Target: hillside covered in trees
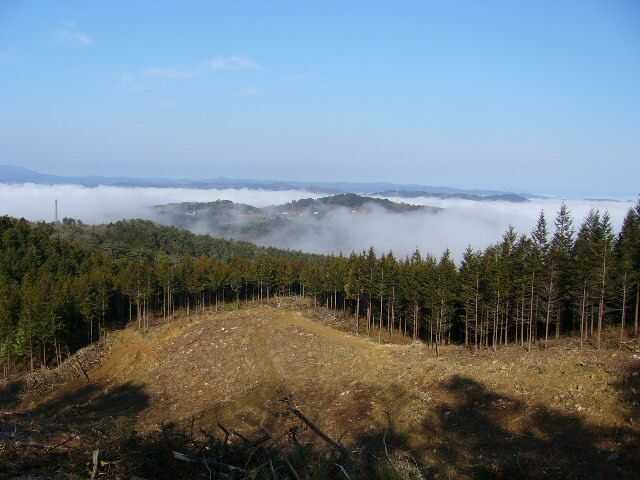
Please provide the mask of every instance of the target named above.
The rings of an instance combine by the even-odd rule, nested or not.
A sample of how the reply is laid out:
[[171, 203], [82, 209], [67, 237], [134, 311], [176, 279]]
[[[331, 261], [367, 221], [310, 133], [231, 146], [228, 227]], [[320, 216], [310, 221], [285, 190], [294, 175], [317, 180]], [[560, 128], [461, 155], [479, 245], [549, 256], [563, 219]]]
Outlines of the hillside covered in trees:
[[322, 256], [258, 247], [248, 243], [223, 240], [137, 220], [90, 227], [68, 219], [60, 225], [34, 224], [4, 216], [0, 222], [0, 359], [5, 371], [20, 366], [52, 365], [77, 348], [101, 338], [105, 329], [133, 321], [144, 329], [153, 317], [169, 318], [179, 308], [187, 313], [223, 302], [261, 301], [275, 295], [301, 295], [318, 304], [356, 316], [358, 330], [381, 337], [384, 331], [423, 340], [436, 347], [453, 341], [477, 348], [494, 348], [515, 342], [530, 350], [535, 343], [545, 345], [549, 337], [566, 334], [579, 335], [582, 343], [602, 348], [602, 330], [611, 326], [619, 329], [619, 345], [624, 343], [628, 332], [637, 335], [640, 297], [640, 203], [629, 212], [620, 232], [614, 232], [606, 212], [592, 211], [577, 228], [566, 207], [561, 208], [550, 227], [542, 212], [536, 227], [529, 235], [509, 230], [495, 244], [483, 251], [467, 250], [460, 265], [456, 265], [448, 251], [437, 257], [417, 251], [409, 258], [395, 258], [392, 253], [355, 252], [347, 256]]
[[441, 209], [436, 207], [411, 205], [378, 198], [363, 196], [351, 193], [346, 193], [316, 198], [306, 198], [279, 205], [273, 205], [261, 208], [225, 200], [219, 200], [212, 202], [184, 202], [155, 206], [153, 210], [153, 219], [163, 224], [176, 226], [198, 233], [207, 233], [217, 236], [287, 248], [293, 238], [341, 235], [339, 225], [355, 217], [367, 218], [373, 215], [380, 214], [393, 216], [407, 214], [437, 214]]

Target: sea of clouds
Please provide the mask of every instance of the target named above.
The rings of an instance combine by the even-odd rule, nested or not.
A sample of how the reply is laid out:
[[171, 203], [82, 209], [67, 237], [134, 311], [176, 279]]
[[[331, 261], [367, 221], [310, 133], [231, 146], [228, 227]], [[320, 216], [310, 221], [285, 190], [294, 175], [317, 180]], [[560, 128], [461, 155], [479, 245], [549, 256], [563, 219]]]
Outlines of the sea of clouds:
[[210, 202], [220, 199], [230, 200], [237, 203], [244, 203], [259, 207], [284, 203], [303, 198], [317, 197], [319, 195], [309, 192], [290, 190], [277, 191], [246, 189], [204, 189], [182, 188], [126, 187], [103, 186], [87, 187], [76, 185], [6, 184], [0, 184], [0, 214], [21, 217], [34, 221], [52, 221], [54, 217], [54, 201], [59, 200], [59, 218], [68, 217], [79, 219], [86, 223], [107, 223], [122, 219], [139, 218], [153, 218], [152, 206], [178, 202]]
[[[298, 228], [284, 229], [259, 239], [260, 244], [320, 253], [360, 251], [372, 246], [378, 251], [393, 251], [396, 256], [407, 256], [416, 249], [438, 255], [448, 247], [458, 260], [466, 247], [483, 248], [499, 239], [503, 232], [512, 224], [520, 233], [529, 233], [534, 226], [540, 210], [544, 210], [551, 229], [554, 217], [563, 200], [558, 198], [534, 199], [525, 203], [489, 202], [423, 197], [407, 199], [386, 197], [393, 201], [441, 207], [445, 209], [438, 214], [419, 212], [395, 215], [373, 207], [368, 213], [355, 215], [346, 209], [338, 209], [323, 219], [321, 228]], [[0, 214], [21, 217], [34, 221], [52, 221], [54, 217], [54, 200], [59, 200], [59, 217], [73, 217], [87, 223], [105, 223], [127, 218], [143, 218], [155, 220], [154, 205], [178, 202], [206, 202], [224, 199], [260, 207], [280, 204], [303, 198], [318, 197], [317, 193], [295, 190], [213, 189], [126, 187], [101, 186], [92, 188], [75, 185], [38, 185], [34, 184], [14, 185], [0, 184]], [[567, 199], [566, 203], [571, 211], [576, 229], [591, 208], [609, 212], [615, 229], [619, 228], [629, 208], [633, 206], [633, 201]]]

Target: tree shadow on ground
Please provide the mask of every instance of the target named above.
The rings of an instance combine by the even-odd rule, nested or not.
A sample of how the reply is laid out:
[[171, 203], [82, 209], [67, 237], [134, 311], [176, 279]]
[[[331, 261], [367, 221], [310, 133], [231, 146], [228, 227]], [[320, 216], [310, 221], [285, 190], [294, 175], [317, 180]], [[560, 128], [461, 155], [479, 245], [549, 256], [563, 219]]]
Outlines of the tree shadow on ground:
[[561, 478], [565, 479], [592, 478], [602, 479], [619, 478], [638, 478], [640, 438], [639, 432], [626, 427], [615, 428], [589, 424], [581, 417], [554, 410], [542, 405], [530, 405], [508, 396], [498, 394], [472, 379], [456, 375], [441, 385], [450, 395], [450, 400], [438, 406], [426, 415], [422, 425], [422, 434], [426, 439], [433, 438], [438, 440], [423, 446], [433, 474], [450, 475], [453, 468], [456, 476], [466, 476], [472, 478]]
[[94, 383], [80, 386], [55, 396], [32, 409], [6, 416], [0, 420], [0, 439], [4, 440], [0, 453], [0, 478], [10, 478], [18, 475], [45, 472], [46, 476], [63, 470], [67, 467], [76, 474], [86, 474], [86, 462], [93, 449], [112, 444], [114, 438], [124, 438], [133, 432], [136, 415], [149, 406], [149, 398], [140, 385], [124, 384], [109, 390]]
[[0, 409], [13, 409], [19, 405], [24, 386], [24, 380], [13, 380], [0, 383]]
[[621, 379], [613, 385], [617, 391], [620, 398], [623, 403], [627, 408], [632, 421], [640, 423], [640, 358], [634, 358], [624, 369]]
[[[640, 467], [640, 433], [628, 427], [605, 427], [588, 423], [582, 417], [525, 402], [499, 393], [468, 377], [453, 376], [436, 386], [440, 400], [417, 415], [418, 421], [407, 426], [401, 405], [413, 395], [399, 384], [378, 392], [369, 384], [366, 397], [355, 397], [351, 415], [364, 415], [374, 398], [385, 407], [386, 417], [379, 423], [363, 420], [350, 435], [344, 446], [347, 453], [325, 441], [285, 407], [274, 413], [274, 418], [251, 431], [238, 432], [214, 424], [189, 426], [169, 424], [154, 432], [139, 433], [134, 430], [135, 418], [149, 406], [149, 398], [141, 386], [127, 384], [108, 389], [96, 384], [87, 384], [55, 397], [32, 410], [23, 428], [77, 433], [81, 438], [63, 449], [11, 447], [0, 452], [0, 478], [21, 474], [44, 474], [46, 478], [67, 478], [71, 474], [88, 476], [93, 449], [100, 449], [99, 478], [190, 479], [194, 478], [261, 479], [375, 479], [486, 478], [510, 479], [519, 478], [598, 479], [637, 478]], [[286, 399], [272, 398], [273, 403], [290, 405], [295, 391]], [[324, 412], [320, 410], [308, 415], [321, 425]]]
[[55, 424], [59, 424], [76, 429], [81, 430], [89, 426], [94, 427], [96, 422], [105, 419], [113, 420], [118, 418], [133, 419], [149, 406], [150, 401], [142, 386], [128, 383], [111, 388], [107, 388], [91, 383], [57, 396], [45, 402], [29, 413], [34, 420]]

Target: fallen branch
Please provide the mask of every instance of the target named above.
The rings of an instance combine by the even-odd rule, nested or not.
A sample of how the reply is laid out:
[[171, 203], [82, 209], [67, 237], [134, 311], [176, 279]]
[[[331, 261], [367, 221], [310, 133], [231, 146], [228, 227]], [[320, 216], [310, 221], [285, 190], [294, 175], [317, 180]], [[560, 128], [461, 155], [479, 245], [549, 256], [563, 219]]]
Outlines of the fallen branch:
[[72, 435], [60, 442], [59, 443], [49, 447], [48, 450], [54, 450], [61, 447], [65, 445], [72, 440], [73, 440], [79, 437]]
[[26, 416], [29, 414], [26, 412], [20, 412], [4, 411], [0, 411], [0, 415], [5, 416]]
[[347, 480], [351, 480], [351, 479], [348, 474], [345, 468], [341, 465], [337, 463], [335, 465], [338, 467], [347, 479]]
[[16, 441], [15, 440], [14, 445], [19, 448], [22, 447], [29, 447], [45, 449], [45, 450], [50, 448], [52, 446], [29, 440], [25, 440], [27, 441]]
[[30, 439], [28, 434], [15, 431], [16, 432], [0, 432], [0, 440], [4, 440], [8, 442], [12, 442], [16, 447], [27, 447], [38, 448], [50, 451], [60, 448], [77, 437], [71, 436], [56, 444], [47, 444], [34, 441]]
[[389, 430], [385, 429], [382, 440], [383, 442], [384, 450], [387, 461], [393, 470], [397, 473], [398, 473], [395, 466], [390, 457], [388, 448], [387, 446], [386, 437]]
[[79, 360], [76, 360], [76, 364], [88, 382], [90, 382], [89, 376], [88, 375], [84, 368]]
[[98, 473], [99, 461], [99, 453], [100, 453], [99, 449], [97, 449], [93, 451], [92, 458], [93, 466], [91, 475], [90, 480], [95, 480]]
[[235, 430], [231, 430], [231, 434], [232, 433], [237, 436], [245, 442], [245, 443], [250, 444], [251, 442], [248, 438], [244, 436]]
[[284, 459], [287, 465], [294, 476], [296, 480], [300, 480], [300, 478], [298, 474], [286, 456], [284, 456]]
[[213, 473], [206, 459], [204, 457], [203, 459], [203, 463], [208, 472], [210, 480], [212, 479], [212, 473]]
[[228, 441], [230, 434], [230, 433], [221, 423], [217, 423], [218, 427], [223, 431], [225, 435], [224, 444], [225, 448], [227, 445]]
[[196, 459], [177, 451], [172, 451], [172, 452], [174, 459], [185, 462], [192, 463], [199, 463], [199, 460]]
[[263, 428], [264, 434], [265, 434], [263, 438], [258, 440], [254, 442], [245, 464], [245, 469], [249, 469], [248, 468], [251, 462], [255, 453], [261, 449], [264, 442], [271, 440], [272, 436]]
[[289, 404], [288, 406], [288, 410], [301, 420], [304, 423], [317, 435], [327, 443], [336, 449], [342, 454], [346, 456], [349, 454], [347, 450], [344, 446], [337, 442], [333, 440], [327, 435], [323, 432], [301, 412], [296, 408]]
[[174, 459], [185, 462], [190, 463], [200, 463], [204, 465], [209, 470], [210, 465], [218, 466], [223, 467], [231, 471], [246, 473], [245, 469], [228, 464], [205, 458], [200, 459], [195, 457], [192, 457], [183, 453], [176, 451], [172, 451]]

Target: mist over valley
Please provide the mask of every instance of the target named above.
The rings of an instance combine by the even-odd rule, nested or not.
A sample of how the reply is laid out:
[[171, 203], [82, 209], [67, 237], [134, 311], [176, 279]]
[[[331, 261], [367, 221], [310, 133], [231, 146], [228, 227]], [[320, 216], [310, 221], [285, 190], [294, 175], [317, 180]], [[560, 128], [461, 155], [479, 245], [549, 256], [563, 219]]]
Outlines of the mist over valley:
[[109, 223], [122, 219], [140, 218], [187, 229], [195, 233], [248, 241], [261, 245], [319, 253], [348, 253], [373, 247], [379, 252], [391, 251], [398, 256], [406, 256], [417, 250], [438, 255], [448, 248], [457, 260], [468, 245], [479, 250], [496, 241], [511, 224], [520, 233], [530, 233], [540, 211], [544, 210], [548, 218], [552, 218], [564, 200], [577, 222], [581, 221], [591, 209], [608, 210], [615, 228], [619, 228], [626, 213], [633, 203], [629, 200], [599, 199], [569, 199], [514, 196], [510, 194], [488, 194], [486, 199], [481, 195], [462, 192], [420, 195], [415, 190], [406, 195], [396, 190], [369, 194], [333, 194], [294, 189], [234, 188], [217, 189], [168, 187], [56, 185], [29, 183], [0, 183], [0, 214], [47, 222], [54, 220], [54, 202], [58, 199], [60, 219], [70, 217], [91, 224]]

